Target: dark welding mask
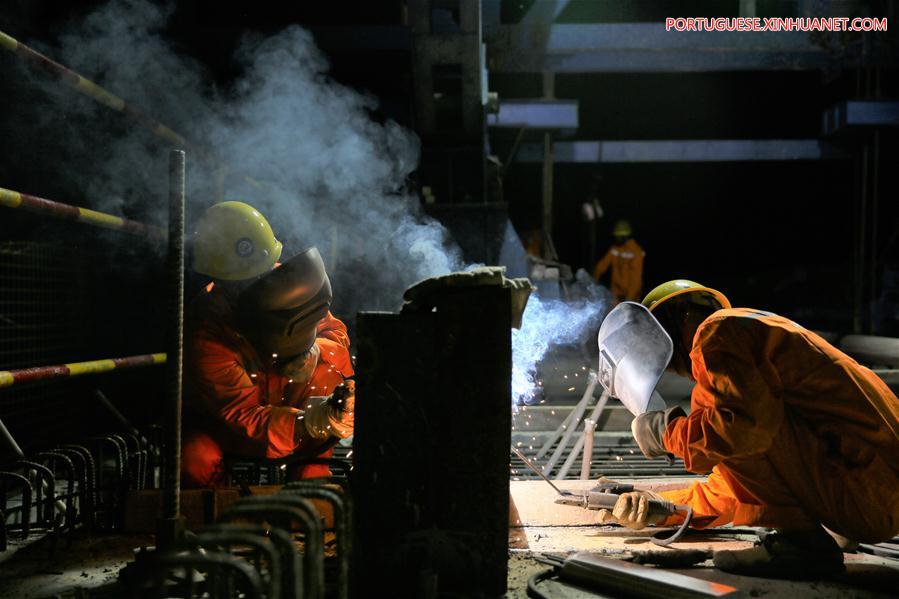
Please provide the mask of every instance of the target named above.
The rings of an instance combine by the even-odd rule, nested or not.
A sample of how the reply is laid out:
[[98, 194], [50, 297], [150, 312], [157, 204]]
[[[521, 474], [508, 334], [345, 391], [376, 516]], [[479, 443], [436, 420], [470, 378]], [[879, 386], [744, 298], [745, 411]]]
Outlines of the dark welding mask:
[[266, 274], [242, 292], [238, 297], [237, 310], [239, 326], [244, 335], [251, 341], [264, 360], [270, 355], [275, 362], [284, 362], [308, 351], [315, 342], [318, 323], [328, 314], [332, 298], [332, 290], [323, 261], [317, 248], [313, 247], [295, 256]]

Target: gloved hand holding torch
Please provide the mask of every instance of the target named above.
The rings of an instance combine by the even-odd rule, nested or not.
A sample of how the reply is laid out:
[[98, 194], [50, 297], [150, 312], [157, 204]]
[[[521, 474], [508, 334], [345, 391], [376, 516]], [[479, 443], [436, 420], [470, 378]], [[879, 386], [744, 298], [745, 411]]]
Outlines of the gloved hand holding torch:
[[319, 397], [311, 398], [303, 416], [304, 426], [311, 437], [317, 439], [326, 439], [331, 436], [346, 438], [353, 434], [354, 420], [355, 381], [347, 380], [335, 389], [330, 397]]
[[650, 525], [656, 524], [667, 518], [672, 512], [668, 510], [655, 509], [652, 500], [656, 501], [658, 505], [668, 506], [668, 502], [661, 496], [651, 491], [635, 490], [620, 495], [612, 509], [600, 509], [598, 513], [600, 524], [616, 523], [632, 529], [638, 530]]

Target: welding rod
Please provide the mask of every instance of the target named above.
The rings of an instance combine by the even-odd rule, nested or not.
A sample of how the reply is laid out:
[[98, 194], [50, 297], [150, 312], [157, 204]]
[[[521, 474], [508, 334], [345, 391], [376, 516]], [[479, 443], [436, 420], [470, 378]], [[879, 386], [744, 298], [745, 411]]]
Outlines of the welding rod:
[[28, 368], [6, 371], [0, 371], [0, 388], [7, 387], [26, 382], [92, 374], [124, 369], [166, 363], [166, 353], [157, 353], [117, 358]]
[[539, 476], [555, 490], [560, 495], [566, 495], [566, 493], [562, 491], [535, 465], [518, 449], [514, 445], [510, 447], [512, 452], [524, 462], [526, 466]]
[[162, 239], [166, 236], [161, 228], [97, 211], [58, 202], [0, 187], [0, 206], [11, 208], [20, 208], [26, 211], [55, 217], [67, 220], [72, 220], [95, 226], [116, 230], [150, 238]]

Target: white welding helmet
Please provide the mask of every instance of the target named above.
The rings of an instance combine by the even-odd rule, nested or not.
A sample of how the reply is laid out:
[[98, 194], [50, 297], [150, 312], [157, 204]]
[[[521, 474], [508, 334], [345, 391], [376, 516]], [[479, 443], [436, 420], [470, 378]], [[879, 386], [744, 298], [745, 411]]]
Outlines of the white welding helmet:
[[621, 303], [610, 311], [602, 323], [598, 335], [599, 357], [598, 380], [610, 396], [619, 399], [632, 414], [637, 415], [653, 410], [665, 410], [665, 405], [660, 395], [653, 392], [672, 356], [673, 344], [669, 336], [648, 309], [639, 303], [627, 301]]

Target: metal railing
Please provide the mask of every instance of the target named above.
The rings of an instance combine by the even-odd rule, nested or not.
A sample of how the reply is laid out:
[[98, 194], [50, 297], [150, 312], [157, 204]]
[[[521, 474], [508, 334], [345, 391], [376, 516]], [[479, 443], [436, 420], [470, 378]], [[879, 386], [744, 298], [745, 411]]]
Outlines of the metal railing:
[[51, 217], [80, 222], [91, 225], [125, 232], [154, 239], [165, 239], [165, 234], [161, 228], [101, 212], [79, 207], [0, 187], [0, 206], [22, 210]]
[[[151, 435], [135, 430], [102, 394], [98, 394], [102, 404], [117, 420], [122, 430], [58, 445], [50, 444], [27, 458], [5, 426], [0, 427], [0, 434], [16, 460], [0, 466], [0, 540], [6, 540], [8, 530], [20, 530], [26, 538], [36, 527], [55, 533], [78, 524], [119, 526], [125, 491], [156, 485], [161, 478], [166, 484], [165, 522], [178, 522], [179, 513], [180, 409], [183, 295], [184, 174], [186, 157], [181, 147], [189, 147], [211, 159], [211, 154], [190, 144], [183, 136], [102, 87], [0, 31], [0, 47], [14, 53], [25, 62], [46, 72], [57, 80], [151, 131], [159, 138], [178, 147], [170, 153], [170, 224], [168, 236], [160, 227], [0, 187], [0, 207], [28, 212], [40, 217], [61, 219], [119, 231], [157, 241], [168, 239], [171, 298], [171, 321], [177, 325], [169, 335], [168, 352], [48, 365], [40, 365], [0, 371], [0, 388], [154, 365], [168, 364], [171, 400], [167, 416], [166, 460], [160, 464], [160, 437], [157, 430]], [[37, 342], [46, 331], [35, 323], [25, 330]], [[3, 316], [7, 323], [24, 330], [23, 326]], [[28, 365], [27, 358], [15, 362]]]
[[141, 355], [71, 363], [56, 365], [35, 367], [4, 371], [0, 371], [0, 388], [28, 382], [93, 374], [166, 363], [166, 353], [157, 353]]

